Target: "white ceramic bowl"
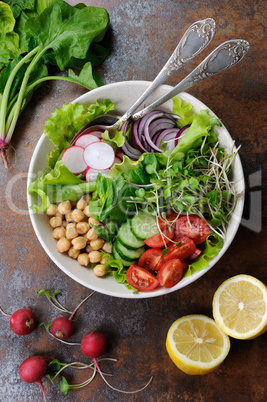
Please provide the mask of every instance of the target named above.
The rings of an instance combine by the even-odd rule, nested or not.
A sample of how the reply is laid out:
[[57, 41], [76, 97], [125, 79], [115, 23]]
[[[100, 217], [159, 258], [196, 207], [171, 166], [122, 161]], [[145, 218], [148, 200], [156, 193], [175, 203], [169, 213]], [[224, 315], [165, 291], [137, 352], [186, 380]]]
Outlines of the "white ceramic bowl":
[[[122, 284], [117, 283], [115, 279], [111, 276], [104, 278], [96, 277], [92, 269], [80, 266], [78, 262], [65, 255], [59, 253], [56, 248], [56, 242], [52, 236], [52, 231], [46, 214], [34, 214], [30, 208], [29, 209], [32, 223], [37, 236], [43, 248], [56, 265], [64, 272], [73, 279], [86, 287], [107, 295], [125, 298], [149, 298], [167, 294], [176, 291], [181, 288], [188, 285], [198, 279], [216, 264], [229, 247], [238, 229], [243, 211], [244, 195], [238, 198], [235, 210], [228, 227], [224, 246], [217, 256], [211, 261], [208, 268], [204, 270], [196, 272], [192, 275], [183, 279], [175, 286], [169, 289], [160, 287], [151, 292], [140, 292], [136, 294], [129, 290]], [[101, 87], [85, 94], [74, 101], [78, 103], [94, 103], [96, 99], [100, 101], [107, 98], [116, 103], [116, 107], [115, 114], [122, 115], [138, 98], [143, 93], [150, 83], [146, 81], [126, 81], [112, 84]], [[46, 156], [53, 147], [48, 138], [43, 134], [38, 142], [33, 154], [29, 168], [28, 181], [28, 185], [38, 176], [40, 177], [46, 167]], [[237, 156], [233, 167], [233, 177], [238, 194], [244, 190], [244, 181], [242, 165], [239, 156]], [[220, 127], [216, 126], [215, 130], [218, 135], [220, 143], [225, 148], [230, 151], [233, 141], [228, 131], [224, 126]], [[209, 109], [210, 113], [214, 114], [208, 107], [194, 97], [187, 93], [183, 93], [178, 96], [192, 105], [197, 113], [202, 109]], [[147, 105], [169, 91], [171, 87], [163, 84], [146, 102]], [[172, 101], [168, 101], [160, 108], [163, 110], [172, 111]], [[34, 204], [36, 199], [28, 194], [28, 207]]]

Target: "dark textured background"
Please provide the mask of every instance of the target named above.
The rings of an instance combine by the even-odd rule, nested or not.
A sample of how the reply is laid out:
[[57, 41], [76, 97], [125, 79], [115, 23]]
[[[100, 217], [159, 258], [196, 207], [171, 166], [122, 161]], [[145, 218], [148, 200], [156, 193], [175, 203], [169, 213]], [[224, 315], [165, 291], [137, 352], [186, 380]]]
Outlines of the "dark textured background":
[[[107, 34], [106, 43], [112, 53], [98, 70], [106, 84], [126, 80], [152, 80], [175, 48], [181, 35], [193, 21], [209, 17], [215, 18], [217, 24], [216, 33], [211, 45], [189, 65], [168, 80], [168, 84], [175, 85], [214, 48], [229, 38], [245, 38], [252, 44], [249, 53], [239, 65], [190, 89], [190, 93], [209, 106], [221, 119], [241, 148], [240, 152], [247, 186], [246, 203], [242, 224], [231, 246], [217, 265], [196, 282], [179, 291], [163, 297], [141, 300], [126, 300], [96, 294], [81, 308], [75, 320], [77, 330], [73, 338], [78, 341], [90, 329], [97, 328], [109, 336], [110, 346], [107, 356], [118, 358], [118, 363], [105, 363], [105, 369], [113, 373], [112, 384], [122, 389], [132, 390], [143, 386], [152, 374], [154, 380], [144, 392], [132, 396], [112, 392], [98, 376], [87, 388], [70, 392], [65, 398], [57, 386], [52, 387], [48, 380], [43, 380], [48, 401], [238, 401], [246, 402], [266, 400], [266, 334], [254, 340], [248, 341], [231, 340], [231, 350], [224, 363], [212, 374], [197, 377], [186, 375], [176, 368], [165, 351], [165, 339], [169, 326], [179, 317], [186, 314], [201, 313], [211, 316], [211, 303], [214, 292], [223, 281], [231, 276], [242, 273], [251, 274], [266, 282], [266, 233], [263, 229], [266, 222], [266, 200], [263, 196], [264, 180], [263, 174], [266, 168], [266, 113], [264, 69], [266, 61], [265, 36], [266, 3], [262, 0], [220, 0], [189, 0], [185, 1], [165, 0], [86, 0], [85, 4], [104, 7], [109, 11], [111, 23]], [[9, 314], [22, 307], [34, 308], [39, 321], [50, 321], [58, 315], [43, 297], [35, 295], [39, 288], [62, 289], [62, 299], [70, 308], [75, 306], [88, 294], [88, 290], [71, 279], [58, 269], [45, 253], [35, 235], [27, 212], [26, 195], [27, 172], [32, 153], [43, 129], [44, 124], [56, 107], [73, 100], [86, 91], [82, 88], [70, 83], [52, 81], [45, 84], [36, 92], [20, 119], [12, 142], [13, 150], [8, 153], [10, 167], [7, 171], [0, 164], [0, 247], [1, 285], [0, 304]], [[51, 339], [41, 327], [27, 337], [19, 337], [12, 333], [6, 317], [0, 317], [0, 402], [43, 400], [38, 385], [21, 383], [18, 374], [19, 364], [30, 354], [42, 354], [48, 361], [56, 357], [65, 361], [84, 360], [78, 347], [65, 346]], [[69, 370], [68, 379], [74, 382], [85, 377], [85, 373], [79, 375]], [[73, 5], [79, 2], [68, 1]]]

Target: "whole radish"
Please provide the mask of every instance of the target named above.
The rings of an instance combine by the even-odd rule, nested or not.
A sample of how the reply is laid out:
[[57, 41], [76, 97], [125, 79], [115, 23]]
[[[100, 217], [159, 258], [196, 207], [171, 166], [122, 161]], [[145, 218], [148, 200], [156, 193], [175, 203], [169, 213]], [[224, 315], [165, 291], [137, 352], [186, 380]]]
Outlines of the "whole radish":
[[[71, 337], [74, 331], [74, 327], [72, 321], [75, 314], [81, 305], [90, 297], [95, 293], [93, 292], [80, 302], [73, 312], [68, 310], [61, 304], [59, 302], [56, 297], [61, 291], [56, 291], [52, 296], [49, 289], [42, 289], [36, 293], [39, 294], [44, 294], [54, 307], [63, 312], [71, 314], [69, 318], [63, 317], [62, 316], [55, 319], [52, 323], [50, 329], [50, 333], [56, 338], [62, 341]], [[47, 327], [46, 328], [48, 331]]]
[[16, 311], [13, 315], [7, 314], [0, 308], [0, 310], [2, 314], [8, 317], [10, 317], [10, 327], [13, 332], [18, 335], [27, 335], [31, 333], [34, 329], [36, 325], [36, 319], [34, 313], [29, 309], [20, 309]]
[[126, 391], [118, 389], [110, 385], [104, 376], [99, 366], [97, 361], [97, 357], [99, 357], [107, 351], [108, 346], [108, 342], [106, 337], [102, 333], [94, 331], [88, 333], [82, 338], [81, 345], [81, 350], [84, 355], [93, 359], [96, 367], [99, 373], [106, 384], [112, 389], [121, 393], [130, 394], [139, 392], [148, 386], [152, 379], [152, 376], [148, 383], [142, 388], [138, 390], [132, 391]]
[[84, 336], [81, 342], [81, 350], [83, 354], [87, 357], [95, 359], [100, 356], [104, 354], [107, 350], [108, 344], [107, 339], [102, 333], [98, 332], [90, 332]]
[[33, 357], [29, 357], [22, 362], [19, 368], [19, 375], [22, 381], [26, 382], [27, 383], [32, 383], [36, 382], [39, 383], [43, 394], [44, 401], [46, 400], [45, 393], [41, 379], [45, 375], [47, 368], [47, 364], [44, 358], [40, 356], [31, 356]]
[[74, 327], [72, 322], [69, 318], [61, 317], [57, 317], [52, 323], [50, 329], [50, 331], [55, 338], [62, 339], [62, 340], [67, 339], [71, 337], [74, 331]]

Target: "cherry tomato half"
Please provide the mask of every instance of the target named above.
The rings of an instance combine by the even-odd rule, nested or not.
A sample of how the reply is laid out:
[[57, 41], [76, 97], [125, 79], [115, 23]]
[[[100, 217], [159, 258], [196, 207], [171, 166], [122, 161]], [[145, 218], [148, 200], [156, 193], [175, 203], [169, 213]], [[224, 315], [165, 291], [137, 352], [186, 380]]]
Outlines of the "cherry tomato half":
[[167, 227], [171, 228], [170, 227], [175, 224], [175, 220], [177, 219], [177, 213], [172, 210], [168, 210], [164, 212], [166, 213], [164, 214], [167, 216], [163, 218], [162, 215], [158, 219], [158, 223], [161, 230], [163, 230]]
[[200, 218], [196, 216], [184, 216], [177, 219], [175, 231], [176, 236], [183, 235], [185, 235], [193, 240], [195, 244], [199, 244], [205, 241], [206, 239], [210, 234], [210, 230], [208, 226], [205, 221]]
[[162, 250], [157, 248], [150, 248], [143, 253], [139, 259], [138, 264], [138, 266], [142, 267], [150, 271], [152, 271], [156, 270], [156, 268], [159, 262], [162, 257]]
[[172, 259], [178, 259], [182, 260], [187, 258], [195, 252], [196, 248], [196, 246], [193, 240], [188, 238], [187, 236], [183, 236], [177, 239], [176, 238], [176, 243], [178, 243], [178, 245], [174, 243], [169, 243], [167, 247], [168, 247], [167, 255], [166, 253], [164, 256], [164, 261], [168, 261]]
[[134, 264], [132, 264], [128, 269], [126, 275], [128, 281], [131, 286], [138, 290], [143, 291], [151, 291], [156, 288], [159, 284], [159, 282], [157, 278], [151, 273], [145, 269]]
[[173, 238], [174, 234], [174, 230], [171, 230], [170, 232], [169, 228], [166, 228], [162, 230], [162, 233], [157, 234], [145, 240], [144, 241], [145, 244], [150, 247], [155, 248], [159, 248], [165, 246], [165, 244], [169, 243], [169, 241]]
[[170, 288], [177, 284], [180, 280], [182, 276], [183, 269], [184, 267], [182, 263], [179, 259], [173, 259], [164, 263], [159, 270], [157, 276], [159, 283], [167, 288]]

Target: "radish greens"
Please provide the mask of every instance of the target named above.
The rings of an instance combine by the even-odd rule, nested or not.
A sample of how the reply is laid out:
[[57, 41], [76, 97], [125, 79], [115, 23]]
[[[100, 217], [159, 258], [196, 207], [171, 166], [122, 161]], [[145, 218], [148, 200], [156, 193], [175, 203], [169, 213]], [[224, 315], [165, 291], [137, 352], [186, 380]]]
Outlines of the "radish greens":
[[[99, 43], [103, 38], [109, 22], [109, 17], [106, 9], [81, 5], [73, 7], [62, 0], [10, 1], [4, 2], [0, 1], [0, 47], [1, 51], [0, 62], [0, 117], [0, 152], [4, 165], [8, 167], [5, 151], [11, 140], [20, 114], [27, 104], [32, 94], [44, 81], [54, 79], [66, 80], [80, 84], [89, 89], [93, 89], [103, 84], [100, 78], [93, 69], [92, 66], [103, 62], [108, 53], [106, 49]], [[67, 76], [49, 76], [48, 65], [57, 65], [62, 72], [68, 67], [81, 69], [80, 76], [70, 69]]]

